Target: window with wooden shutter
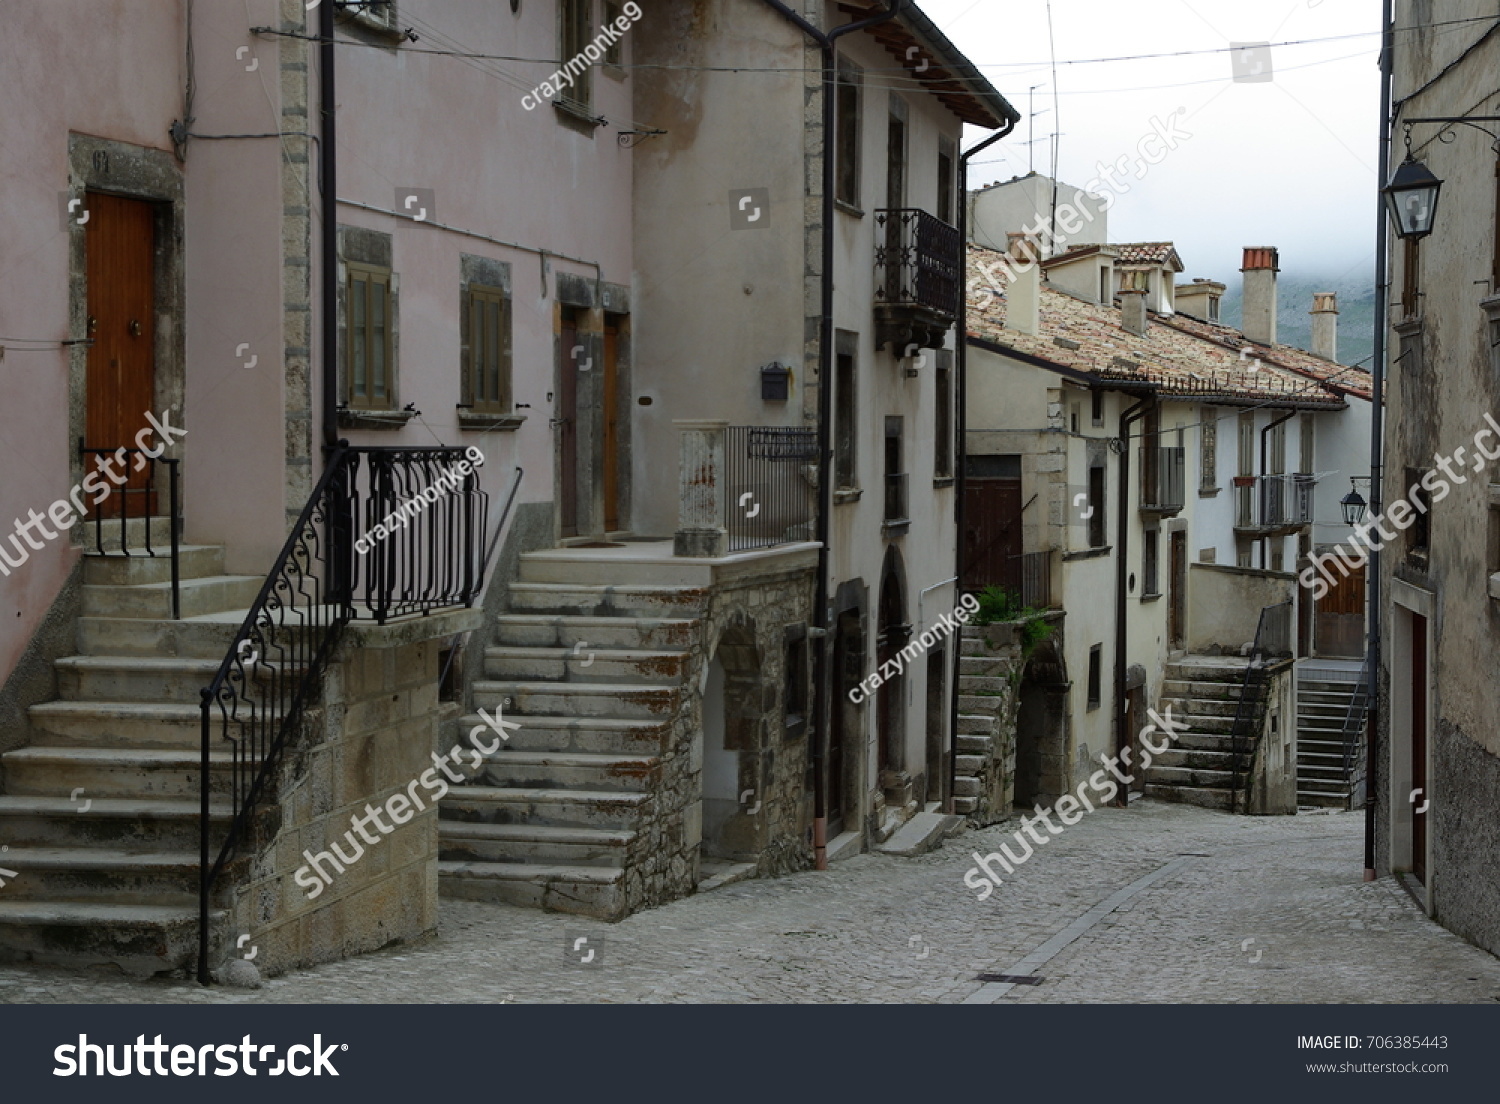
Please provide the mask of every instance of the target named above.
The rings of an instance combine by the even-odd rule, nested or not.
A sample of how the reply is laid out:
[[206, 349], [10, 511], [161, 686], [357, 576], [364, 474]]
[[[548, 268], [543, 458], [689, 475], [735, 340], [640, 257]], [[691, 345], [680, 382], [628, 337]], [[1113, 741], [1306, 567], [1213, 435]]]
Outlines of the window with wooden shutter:
[[475, 284], [468, 287], [463, 300], [462, 385], [463, 405], [477, 412], [490, 413], [509, 413], [512, 408], [511, 377], [512, 358], [511, 337], [511, 304], [503, 289]]
[[350, 263], [347, 267], [347, 297], [348, 321], [346, 354], [345, 397], [350, 408], [370, 410], [394, 410], [396, 397], [395, 372], [392, 353], [391, 271], [387, 268]]

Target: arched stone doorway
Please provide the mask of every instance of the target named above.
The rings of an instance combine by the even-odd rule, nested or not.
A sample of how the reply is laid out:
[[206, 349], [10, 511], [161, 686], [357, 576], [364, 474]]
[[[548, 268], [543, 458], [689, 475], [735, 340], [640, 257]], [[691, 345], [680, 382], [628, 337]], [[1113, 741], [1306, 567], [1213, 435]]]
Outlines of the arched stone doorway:
[[1068, 683], [1066, 667], [1058, 632], [1038, 644], [1026, 663], [1019, 686], [1016, 719], [1016, 759], [1014, 777], [1014, 805], [1029, 809], [1039, 805], [1048, 806], [1073, 787], [1071, 757], [1068, 742]]
[[[909, 776], [906, 770], [906, 677], [904, 671], [892, 675], [881, 683], [876, 693], [877, 750], [878, 787], [887, 794], [887, 802], [902, 806], [909, 800]], [[907, 613], [907, 592], [904, 567], [899, 551], [892, 545], [887, 551], [883, 569], [877, 615], [877, 668], [883, 676], [891, 670], [884, 665], [895, 660], [910, 639], [911, 627]]]
[[756, 861], [763, 846], [764, 807], [768, 796], [762, 792], [763, 778], [770, 777], [760, 760], [766, 747], [762, 663], [753, 623], [747, 618], [732, 623], [722, 635], [707, 672], [702, 705], [703, 731], [702, 775], [703, 821], [701, 852], [705, 859]]

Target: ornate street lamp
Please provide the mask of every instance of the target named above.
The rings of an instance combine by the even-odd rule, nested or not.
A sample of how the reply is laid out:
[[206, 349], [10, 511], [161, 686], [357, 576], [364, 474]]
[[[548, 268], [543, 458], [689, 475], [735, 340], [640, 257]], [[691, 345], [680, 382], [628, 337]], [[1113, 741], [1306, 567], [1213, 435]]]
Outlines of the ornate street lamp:
[[1341, 499], [1340, 503], [1345, 524], [1352, 527], [1358, 525], [1365, 516], [1367, 504], [1365, 500], [1359, 493], [1351, 477], [1351, 491]]
[[1414, 240], [1428, 236], [1433, 230], [1438, 199], [1443, 182], [1434, 175], [1422, 162], [1409, 158], [1399, 166], [1389, 183], [1383, 190], [1388, 210], [1400, 238]]

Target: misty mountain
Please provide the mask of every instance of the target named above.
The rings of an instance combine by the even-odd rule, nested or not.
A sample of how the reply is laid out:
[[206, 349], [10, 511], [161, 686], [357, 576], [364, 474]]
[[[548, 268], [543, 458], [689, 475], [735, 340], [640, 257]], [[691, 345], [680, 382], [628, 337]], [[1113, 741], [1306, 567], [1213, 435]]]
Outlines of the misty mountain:
[[[1368, 369], [1373, 351], [1375, 292], [1370, 273], [1356, 273], [1340, 278], [1307, 275], [1284, 271], [1278, 275], [1278, 341], [1306, 350], [1311, 348], [1311, 310], [1314, 292], [1335, 291], [1338, 296], [1338, 360], [1344, 364], [1359, 364]], [[1236, 329], [1242, 325], [1242, 289], [1236, 280], [1226, 292], [1221, 303], [1221, 320]]]

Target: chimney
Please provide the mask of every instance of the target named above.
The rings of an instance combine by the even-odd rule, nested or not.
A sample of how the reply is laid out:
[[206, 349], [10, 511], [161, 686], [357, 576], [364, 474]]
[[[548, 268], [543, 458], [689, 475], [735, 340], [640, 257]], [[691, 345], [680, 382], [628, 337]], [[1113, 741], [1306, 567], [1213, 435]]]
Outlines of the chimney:
[[1040, 329], [1039, 309], [1040, 305], [1041, 277], [1037, 244], [1024, 233], [1011, 232], [1007, 234], [1009, 243], [1007, 258], [1012, 275], [1006, 290], [1006, 327], [1023, 334], [1036, 335]]
[[1337, 363], [1337, 324], [1338, 310], [1336, 292], [1320, 292], [1313, 295], [1311, 352], [1315, 355]]
[[1147, 289], [1144, 271], [1127, 271], [1123, 274], [1124, 280], [1119, 292], [1122, 314], [1122, 325], [1125, 330], [1137, 336], [1145, 336], [1147, 331]]
[[1243, 314], [1242, 331], [1249, 340], [1262, 345], [1275, 345], [1277, 338], [1277, 273], [1279, 269], [1279, 255], [1276, 247], [1245, 247], [1243, 257]]

